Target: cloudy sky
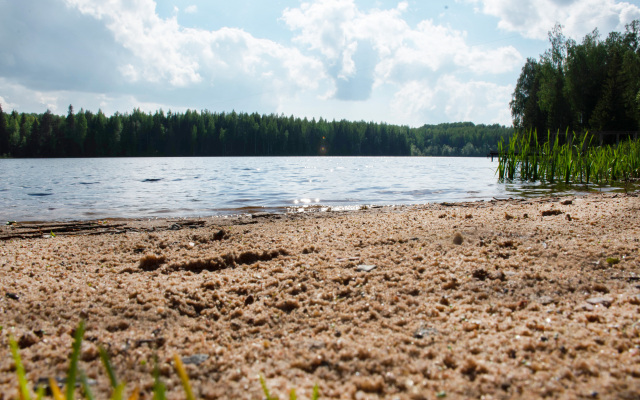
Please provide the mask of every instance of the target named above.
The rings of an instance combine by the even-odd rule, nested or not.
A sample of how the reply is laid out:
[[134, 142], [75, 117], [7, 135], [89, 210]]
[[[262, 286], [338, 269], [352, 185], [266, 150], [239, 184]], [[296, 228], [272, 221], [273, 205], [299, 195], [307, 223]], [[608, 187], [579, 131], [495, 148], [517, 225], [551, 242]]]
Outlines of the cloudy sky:
[[557, 21], [563, 25], [565, 34], [579, 41], [597, 26], [604, 37], [611, 31], [623, 31], [625, 24], [640, 17], [640, 1], [592, 0], [275, 0], [0, 0], [0, 103], [5, 111], [66, 113], [69, 104], [109, 115], [139, 107], [145, 111], [194, 109], [198, 110], [273, 113], [312, 118], [362, 120], [415, 126], [460, 121], [511, 125], [508, 103], [526, 57], [537, 57], [548, 47], [547, 33]]

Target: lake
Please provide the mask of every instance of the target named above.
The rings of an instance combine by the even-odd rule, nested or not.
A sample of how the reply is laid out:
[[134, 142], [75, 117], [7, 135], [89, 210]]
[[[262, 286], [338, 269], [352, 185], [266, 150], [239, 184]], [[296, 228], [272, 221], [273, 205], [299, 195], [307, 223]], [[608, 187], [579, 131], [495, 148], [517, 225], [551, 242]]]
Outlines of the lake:
[[496, 175], [497, 161], [483, 158], [401, 157], [245, 157], [241, 158], [105, 158], [81, 159], [0, 159], [0, 221], [85, 220], [111, 217], [119, 218], [194, 217], [242, 213], [299, 211], [313, 207], [335, 210], [357, 208], [363, 205], [397, 205], [486, 200], [497, 198], [538, 196], [553, 193], [572, 193], [572, 191], [532, 184], [498, 184]]

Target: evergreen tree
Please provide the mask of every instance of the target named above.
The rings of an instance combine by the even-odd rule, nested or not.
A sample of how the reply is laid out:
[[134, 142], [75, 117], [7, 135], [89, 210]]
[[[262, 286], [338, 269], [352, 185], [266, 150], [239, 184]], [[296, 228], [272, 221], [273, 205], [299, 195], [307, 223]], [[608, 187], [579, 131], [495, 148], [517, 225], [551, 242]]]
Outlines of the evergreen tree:
[[4, 155], [10, 155], [9, 140], [9, 134], [6, 121], [5, 115], [0, 104], [0, 157]]

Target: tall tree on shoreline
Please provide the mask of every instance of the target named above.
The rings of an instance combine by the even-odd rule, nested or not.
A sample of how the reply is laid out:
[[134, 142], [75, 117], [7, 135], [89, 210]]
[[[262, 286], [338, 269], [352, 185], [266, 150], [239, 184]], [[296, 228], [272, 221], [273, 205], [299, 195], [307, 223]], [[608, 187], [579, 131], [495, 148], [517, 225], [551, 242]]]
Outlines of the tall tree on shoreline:
[[585, 36], [581, 44], [563, 36], [561, 25], [556, 25], [549, 34], [550, 48], [541, 55], [539, 60], [527, 59], [519, 78], [510, 105], [515, 129], [536, 129], [540, 135], [550, 131], [623, 130], [630, 131], [640, 129], [640, 113], [638, 109], [638, 92], [640, 88], [640, 21], [636, 20], [627, 25], [625, 33], [611, 32], [605, 40], [601, 40], [597, 29]]
[[7, 124], [6, 120], [5, 115], [2, 109], [2, 105], [0, 103], [0, 156], [6, 155], [10, 154], [9, 139], [9, 133], [7, 128]]

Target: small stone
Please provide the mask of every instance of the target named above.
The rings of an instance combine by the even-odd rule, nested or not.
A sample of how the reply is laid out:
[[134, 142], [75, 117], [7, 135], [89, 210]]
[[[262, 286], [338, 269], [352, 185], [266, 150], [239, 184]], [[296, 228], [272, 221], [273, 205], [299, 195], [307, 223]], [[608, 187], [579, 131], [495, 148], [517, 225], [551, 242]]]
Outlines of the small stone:
[[190, 364], [197, 365], [201, 364], [206, 361], [209, 357], [209, 355], [205, 354], [195, 354], [190, 356], [182, 358], [182, 362], [185, 364]]
[[505, 212], [505, 220], [510, 220], [514, 218], [513, 216]]
[[374, 265], [361, 264], [356, 267], [356, 271], [369, 272], [376, 268], [378, 266]]
[[560, 210], [551, 209], [549, 210], [545, 210], [541, 212], [542, 216], [553, 216], [558, 215], [564, 213]]
[[434, 336], [438, 334], [438, 331], [434, 328], [421, 326], [421, 327], [414, 332], [413, 337], [417, 339], [421, 339], [425, 337], [426, 336]]
[[453, 240], [453, 244], [457, 245], [461, 245], [463, 242], [463, 236], [458, 232], [454, 235]]
[[563, 205], [570, 205], [572, 204], [572, 200], [565, 200], [560, 203]]
[[555, 303], [555, 301], [552, 297], [548, 296], [542, 296], [539, 298], [539, 302], [543, 305], [547, 305], [553, 303]]
[[19, 300], [19, 296], [17, 294], [8, 292], [7, 291], [6, 296], [7, 298], [18, 301]]
[[594, 297], [587, 299], [587, 303], [588, 303], [592, 305], [602, 305], [606, 307], [610, 307], [613, 302], [614, 301], [610, 298], [604, 297]]

